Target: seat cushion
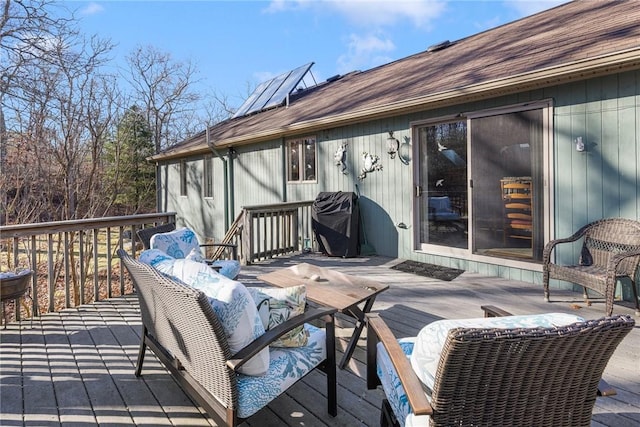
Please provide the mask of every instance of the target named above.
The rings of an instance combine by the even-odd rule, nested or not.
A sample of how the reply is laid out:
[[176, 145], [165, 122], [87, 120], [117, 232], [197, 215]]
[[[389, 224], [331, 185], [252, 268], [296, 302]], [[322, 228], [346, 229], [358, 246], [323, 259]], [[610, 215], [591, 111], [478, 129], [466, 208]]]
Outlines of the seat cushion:
[[[486, 318], [441, 320], [427, 325], [419, 332], [417, 337], [403, 338], [398, 340], [402, 349], [409, 359], [416, 374], [429, 390], [433, 388], [436, 372], [443, 346], [449, 330], [455, 328], [517, 328], [561, 326], [585, 320], [578, 316], [561, 313], [549, 313], [543, 314]], [[430, 416], [415, 416], [410, 407], [404, 389], [383, 346], [380, 342], [377, 346], [377, 372], [382, 384], [383, 389], [393, 411], [400, 425], [406, 427], [429, 426]]]
[[[159, 271], [187, 285], [200, 290], [207, 296], [212, 307], [222, 324], [230, 349], [233, 354], [264, 334], [265, 330], [251, 295], [244, 285], [217, 273], [207, 265], [186, 259], [174, 259], [156, 249], [141, 252], [140, 261], [149, 264]], [[269, 367], [269, 349], [263, 349], [238, 370], [243, 373], [249, 375], [263, 375]]]
[[[412, 412], [407, 399], [406, 393], [387, 353], [382, 343], [378, 343], [377, 348], [377, 374], [380, 379], [384, 393], [400, 425], [404, 425], [408, 415]], [[398, 340], [401, 348], [409, 359], [414, 349], [415, 337], [409, 338], [402, 338]]]
[[324, 330], [305, 323], [304, 327], [308, 338], [307, 346], [292, 348], [270, 348], [270, 360], [268, 372], [262, 376], [249, 376], [240, 374], [237, 378], [239, 395], [238, 416], [242, 418], [246, 418], [252, 415], [280, 395], [302, 377], [319, 365], [326, 357], [326, 342]]

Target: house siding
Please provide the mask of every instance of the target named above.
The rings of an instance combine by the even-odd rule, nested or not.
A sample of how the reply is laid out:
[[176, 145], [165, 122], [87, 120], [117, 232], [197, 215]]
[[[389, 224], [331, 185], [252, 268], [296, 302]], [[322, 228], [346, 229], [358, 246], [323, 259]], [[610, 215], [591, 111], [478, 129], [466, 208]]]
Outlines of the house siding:
[[[553, 160], [552, 236], [569, 236], [584, 224], [605, 217], [640, 218], [640, 205], [638, 192], [640, 155], [640, 71], [636, 70], [472, 103], [327, 129], [314, 134], [317, 141], [317, 181], [310, 183], [285, 183], [286, 171], [282, 139], [237, 148], [238, 156], [233, 161], [234, 214], [238, 213], [243, 206], [286, 201], [312, 200], [322, 191], [354, 191], [360, 194], [361, 211], [367, 240], [379, 254], [455, 267], [478, 273], [537, 283], [541, 283], [540, 265], [531, 264], [531, 268], [517, 268], [501, 265], [497, 257], [494, 263], [415, 251], [413, 239], [413, 175], [415, 158], [404, 164], [397, 158], [391, 160], [385, 151], [389, 129], [405, 148], [413, 145], [411, 123], [418, 121], [528, 102], [551, 99], [553, 103], [553, 124], [551, 150]], [[189, 204], [183, 204], [178, 197], [169, 196], [167, 209], [176, 211], [181, 218], [199, 218], [206, 212], [210, 219], [197, 225], [205, 228], [202, 232], [222, 229], [221, 198], [216, 197], [212, 205], [202, 205], [189, 194]], [[359, 180], [363, 152], [379, 155], [383, 169], [367, 174], [365, 179]], [[334, 162], [334, 152], [346, 142], [346, 175]], [[168, 194], [179, 194], [179, 180], [171, 170], [168, 176]], [[558, 252], [560, 260], [577, 259], [579, 247]], [[586, 152], [575, 151], [575, 139], [580, 136], [586, 141]], [[222, 167], [215, 167], [216, 196], [221, 193], [217, 183], [222, 180]], [[190, 182], [189, 191], [197, 195], [196, 185]], [[405, 223], [409, 228], [397, 228], [398, 223]]]

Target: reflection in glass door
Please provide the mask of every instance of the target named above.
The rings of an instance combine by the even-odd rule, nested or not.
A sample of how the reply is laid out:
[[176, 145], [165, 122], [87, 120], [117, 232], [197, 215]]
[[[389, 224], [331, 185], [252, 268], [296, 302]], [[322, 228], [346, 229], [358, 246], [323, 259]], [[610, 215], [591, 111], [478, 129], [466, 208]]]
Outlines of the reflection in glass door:
[[468, 247], [467, 223], [468, 218], [467, 201], [467, 120], [459, 120], [450, 122], [423, 126], [417, 129], [419, 149], [419, 163], [418, 182], [416, 190], [420, 223], [420, 244], [431, 244], [464, 249]]
[[473, 250], [478, 254], [505, 258], [541, 260], [544, 236], [543, 213], [543, 109], [533, 109], [470, 119], [470, 132], [472, 164]]

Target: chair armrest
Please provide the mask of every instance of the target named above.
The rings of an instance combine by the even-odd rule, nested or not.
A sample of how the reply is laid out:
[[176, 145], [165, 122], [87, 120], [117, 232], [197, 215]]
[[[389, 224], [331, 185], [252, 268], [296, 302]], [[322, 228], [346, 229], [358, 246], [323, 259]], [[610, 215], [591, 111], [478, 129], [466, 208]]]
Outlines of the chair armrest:
[[[433, 414], [433, 410], [426, 396], [421, 383], [414, 371], [392, 332], [382, 318], [379, 317], [377, 313], [370, 313], [365, 316], [367, 316], [368, 334], [374, 334], [383, 345], [388, 354], [390, 359], [407, 395], [408, 401], [415, 415], [429, 415]], [[367, 351], [374, 351], [371, 348]], [[373, 363], [376, 363], [374, 358]]]
[[551, 253], [556, 246], [563, 243], [568, 243], [576, 241], [583, 236], [581, 235], [574, 234], [573, 236], [566, 238], [556, 239], [548, 242], [545, 246], [543, 250], [543, 265], [549, 265], [551, 257]]
[[201, 244], [198, 246], [203, 247], [220, 247], [237, 248], [237, 246], [236, 244], [226, 243], [207, 243], [205, 244]]
[[546, 265], [550, 263], [550, 259], [551, 253], [555, 246], [562, 243], [567, 243], [574, 242], [584, 236], [588, 229], [592, 227], [595, 224], [591, 223], [584, 226], [577, 231], [572, 235], [568, 237], [564, 238], [557, 239], [549, 241], [545, 246], [543, 250], [543, 265]]
[[338, 310], [331, 308], [314, 308], [306, 311], [267, 331], [261, 336], [240, 350], [235, 354], [226, 362], [228, 367], [235, 371], [263, 349], [267, 347], [279, 338], [288, 332], [297, 327], [316, 319], [324, 318], [325, 323], [333, 323], [333, 315]]
[[616, 254], [610, 257], [608, 261], [607, 267], [607, 271], [615, 274], [618, 264], [626, 258], [631, 257], [640, 256], [640, 250], [633, 250], [635, 251], [630, 251]]

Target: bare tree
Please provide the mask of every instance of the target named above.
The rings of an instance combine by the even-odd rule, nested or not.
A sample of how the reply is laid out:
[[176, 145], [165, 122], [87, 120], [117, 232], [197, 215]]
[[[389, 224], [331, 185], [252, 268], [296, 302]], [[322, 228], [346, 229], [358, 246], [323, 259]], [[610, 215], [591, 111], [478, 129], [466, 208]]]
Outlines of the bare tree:
[[140, 105], [143, 109], [153, 133], [154, 146], [157, 152], [172, 145], [188, 136], [181, 133], [185, 128], [173, 126], [183, 117], [196, 110], [196, 104], [200, 99], [200, 95], [192, 90], [195, 83], [196, 67], [190, 62], [184, 62], [174, 61], [170, 54], [162, 52], [154, 47], [137, 47], [126, 59], [129, 66], [127, 79], [134, 89], [136, 101], [136, 105]]
[[[38, 165], [40, 159], [34, 141], [38, 132], [32, 119], [33, 108], [23, 101], [31, 98], [38, 89], [30, 86], [31, 80], [28, 68], [35, 63], [47, 62], [49, 58], [49, 40], [68, 31], [69, 20], [65, 18], [53, 18], [50, 10], [56, 7], [53, 1], [45, 0], [5, 0], [0, 11], [0, 50], [2, 54], [0, 65], [0, 185], [2, 217], [0, 221], [4, 223], [12, 218], [19, 217], [26, 222], [37, 220], [44, 210], [42, 204], [43, 194], [35, 190], [41, 182], [35, 175], [34, 164]], [[19, 166], [28, 159], [31, 167], [26, 169]], [[11, 121], [11, 126], [7, 126], [7, 121]]]

